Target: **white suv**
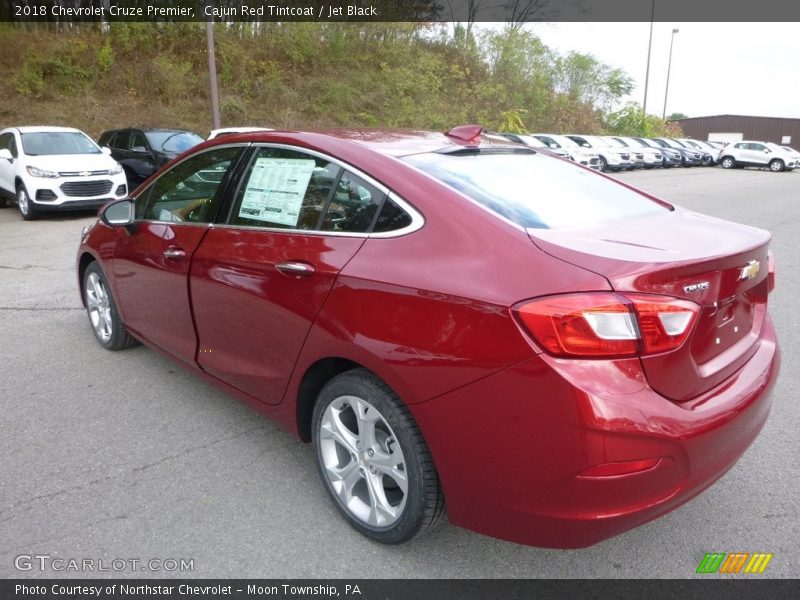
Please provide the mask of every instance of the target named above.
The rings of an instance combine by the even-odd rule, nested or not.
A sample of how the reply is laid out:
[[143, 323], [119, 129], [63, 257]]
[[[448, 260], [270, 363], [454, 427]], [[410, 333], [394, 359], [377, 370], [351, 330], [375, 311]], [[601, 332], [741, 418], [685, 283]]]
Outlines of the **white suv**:
[[8, 198], [15, 201], [24, 220], [31, 220], [44, 211], [55, 211], [95, 209], [112, 200], [126, 196], [128, 192], [126, 179], [120, 165], [109, 156], [110, 150], [101, 148], [81, 130], [59, 127], [12, 127], [0, 131], [0, 206], [4, 206]]
[[577, 143], [563, 135], [534, 133], [532, 136], [540, 141], [552, 150], [558, 152], [564, 152], [567, 158], [577, 163], [595, 170], [600, 170], [600, 158], [598, 154], [592, 150], [579, 146]]
[[631, 154], [628, 149], [611, 146], [608, 141], [597, 136], [587, 135], [579, 135], [567, 134], [566, 137], [578, 144], [581, 148], [590, 149], [598, 154], [600, 160], [599, 171], [612, 171], [629, 170], [633, 168], [634, 164], [631, 160]]
[[780, 146], [769, 142], [751, 141], [740, 141], [726, 146], [720, 151], [718, 160], [722, 167], [727, 169], [748, 166], [766, 167], [775, 172], [786, 170], [791, 170], [798, 166], [796, 158]]

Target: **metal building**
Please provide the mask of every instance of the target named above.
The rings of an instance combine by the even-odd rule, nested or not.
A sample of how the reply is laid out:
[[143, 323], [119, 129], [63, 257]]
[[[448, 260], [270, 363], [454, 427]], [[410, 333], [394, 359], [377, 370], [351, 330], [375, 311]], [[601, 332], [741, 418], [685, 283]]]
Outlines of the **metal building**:
[[689, 118], [672, 121], [681, 126], [686, 137], [702, 140], [721, 141], [756, 140], [773, 142], [777, 144], [800, 147], [800, 119], [792, 118], [782, 118], [735, 115], [716, 115], [710, 116]]

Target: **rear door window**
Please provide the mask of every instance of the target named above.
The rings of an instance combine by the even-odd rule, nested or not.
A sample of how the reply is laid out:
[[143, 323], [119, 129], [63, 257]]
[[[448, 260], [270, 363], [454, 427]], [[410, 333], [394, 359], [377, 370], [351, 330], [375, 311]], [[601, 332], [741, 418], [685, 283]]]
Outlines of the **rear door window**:
[[341, 167], [330, 161], [301, 152], [282, 148], [260, 147], [243, 177], [233, 204], [229, 223], [237, 225], [297, 230], [319, 230], [323, 213], [338, 185]]
[[132, 131], [130, 138], [130, 149], [132, 152], [143, 153], [147, 152], [147, 143], [145, 137], [143, 133], [139, 131]]
[[369, 233], [373, 227], [386, 195], [369, 182], [325, 158], [286, 148], [259, 147], [243, 177], [231, 209], [229, 224], [236, 225], [293, 230], [351, 233]]
[[112, 143], [114, 148], [125, 150], [129, 149], [130, 135], [131, 131], [127, 130], [123, 130], [116, 133], [113, 139]]
[[365, 233], [371, 230], [373, 221], [384, 198], [384, 194], [359, 177], [344, 170], [340, 177], [338, 183], [325, 211], [321, 229], [325, 231], [333, 231]]

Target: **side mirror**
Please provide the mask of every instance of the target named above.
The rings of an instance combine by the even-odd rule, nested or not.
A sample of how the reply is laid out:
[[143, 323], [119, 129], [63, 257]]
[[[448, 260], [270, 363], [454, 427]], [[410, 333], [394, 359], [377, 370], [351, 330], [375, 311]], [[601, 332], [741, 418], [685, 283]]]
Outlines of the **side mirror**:
[[131, 200], [126, 198], [111, 203], [105, 206], [100, 212], [99, 216], [102, 222], [111, 227], [128, 226], [132, 224], [134, 220], [134, 204]]
[[102, 154], [111, 155], [111, 149], [105, 146], [104, 145], [101, 149]]
[[4, 159], [10, 161], [8, 162], [13, 162], [13, 157], [11, 153], [8, 149], [0, 149], [0, 159]]

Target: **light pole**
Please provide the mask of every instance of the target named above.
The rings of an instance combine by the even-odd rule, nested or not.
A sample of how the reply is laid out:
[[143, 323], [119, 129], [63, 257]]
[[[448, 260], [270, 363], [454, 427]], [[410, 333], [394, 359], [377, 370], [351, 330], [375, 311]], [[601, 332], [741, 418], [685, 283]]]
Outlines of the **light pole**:
[[668, 68], [666, 84], [665, 93], [665, 97], [662, 116], [662, 120], [665, 120], [666, 116], [667, 101], [668, 95], [671, 66], [672, 53], [674, 42], [674, 38], [675, 34], [679, 32], [679, 29], [675, 28], [672, 31], [669, 57]]
[[646, 114], [646, 105], [647, 101], [651, 54], [652, 44], [653, 26], [654, 18], [655, 0], [652, 0], [651, 11], [650, 29], [646, 71], [646, 76], [644, 88], [643, 113]]

